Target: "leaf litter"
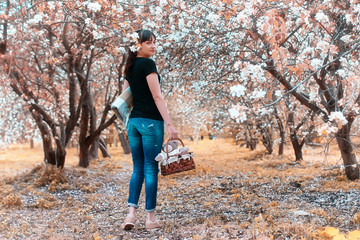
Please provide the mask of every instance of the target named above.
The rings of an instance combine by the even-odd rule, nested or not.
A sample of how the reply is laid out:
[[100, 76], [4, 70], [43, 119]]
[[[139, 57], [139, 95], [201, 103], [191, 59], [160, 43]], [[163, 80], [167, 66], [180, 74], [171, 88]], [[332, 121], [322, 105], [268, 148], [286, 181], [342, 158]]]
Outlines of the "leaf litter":
[[72, 166], [61, 170], [41, 165], [35, 167], [30, 171], [8, 178], [4, 178], [0, 183], [0, 239], [319, 239], [341, 237], [348, 239], [355, 239], [360, 230], [360, 186], [359, 182], [347, 180], [341, 170], [328, 170], [321, 160], [312, 160], [321, 158], [316, 149], [307, 150], [305, 156], [309, 159], [299, 164], [293, 164], [291, 151], [281, 157], [274, 155], [265, 155], [262, 149], [254, 151], [239, 147], [229, 140], [217, 139], [186, 143], [195, 154], [196, 170], [159, 178], [157, 215], [164, 228], [149, 231], [145, 229], [144, 192], [140, 198], [137, 223], [132, 231], [121, 230], [121, 225], [127, 214], [128, 183], [131, 176], [131, 156], [122, 154], [119, 150], [113, 151], [113, 157], [94, 160], [88, 169]]

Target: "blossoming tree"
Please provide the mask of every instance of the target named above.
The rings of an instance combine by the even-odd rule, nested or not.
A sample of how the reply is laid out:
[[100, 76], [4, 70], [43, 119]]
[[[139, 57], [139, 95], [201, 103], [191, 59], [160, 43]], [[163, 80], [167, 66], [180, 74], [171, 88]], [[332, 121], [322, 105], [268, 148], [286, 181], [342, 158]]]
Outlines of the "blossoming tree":
[[[359, 168], [350, 137], [352, 123], [359, 113], [359, 49], [360, 45], [359, 34], [360, 26], [359, 22], [360, 4], [357, 0], [341, 1], [293, 1], [289, 0], [275, 1], [265, 1], [261, 0], [247, 1], [227, 0], [223, 1], [209, 1], [205, 4], [178, 1], [172, 2], [160, 1], [174, 12], [167, 18], [174, 33], [170, 39], [174, 39], [171, 43], [171, 48], [178, 53], [175, 61], [169, 57], [168, 61], [192, 69], [191, 74], [202, 72], [193, 84], [199, 85], [203, 81], [214, 89], [213, 95], [237, 85], [237, 92], [252, 86], [252, 93], [243, 95], [251, 100], [262, 100], [270, 94], [277, 94], [277, 100], [265, 105], [269, 107], [281, 102], [284, 97], [291, 95], [293, 99], [319, 116], [322, 122], [317, 129], [320, 133], [335, 137], [343, 159], [347, 178], [352, 179], [359, 179]], [[186, 74], [173, 71], [187, 79]]]
[[123, 23], [123, 15], [128, 12], [113, 1], [107, 1], [102, 4], [85, 1], [20, 1], [15, 3], [8, 1], [6, 6], [7, 12], [1, 15], [4, 21], [1, 62], [6, 74], [2, 79], [2, 85], [12, 89], [17, 95], [21, 97], [34, 119], [43, 139], [44, 154], [46, 162], [61, 167], [65, 164], [66, 148], [75, 131], [79, 131], [80, 165], [86, 167], [89, 163], [89, 150], [96, 142], [102, 131], [115, 120], [115, 116], [109, 117], [110, 103], [115, 99], [115, 93], [121, 82], [121, 71], [117, 70], [123, 60], [125, 49], [122, 45], [123, 38], [129, 26]]
[[[12, 34], [16, 37], [7, 42], [9, 52], [4, 59], [9, 72], [17, 84], [24, 79], [21, 66], [31, 63], [30, 80], [39, 79], [30, 87], [38, 87], [30, 92], [18, 92], [30, 105], [35, 119], [49, 119], [33, 103], [29, 97], [34, 92], [41, 91], [41, 105], [58, 114], [56, 119], [70, 118], [74, 124], [79, 117], [84, 124], [93, 118], [85, 112], [101, 109], [90, 103], [94, 92], [89, 90], [108, 85], [101, 83], [115, 77], [108, 71], [115, 58], [120, 59], [125, 50], [121, 45], [129, 40], [125, 34], [139, 28], [151, 29], [158, 36], [159, 44], [158, 52], [163, 57], [155, 59], [163, 76], [163, 86], [166, 92], [187, 91], [191, 90], [194, 106], [209, 111], [211, 118], [228, 109], [236, 117], [246, 120], [250, 116], [243, 111], [235, 113], [238, 109], [230, 109], [233, 104], [250, 109], [262, 126], [269, 124], [263, 117], [274, 113], [274, 106], [283, 118], [286, 110], [283, 100], [287, 98], [303, 106], [294, 113], [298, 119], [305, 119], [304, 107], [319, 116], [318, 132], [336, 138], [344, 162], [346, 175], [350, 179], [359, 179], [359, 168], [351, 141], [351, 126], [359, 112], [359, 29], [360, 4], [357, 0], [295, 1], [291, 0], [269, 1], [211, 0], [206, 2], [175, 0], [144, 1], [138, 0], [125, 3], [107, 0], [95, 1], [59, 1], [36, 2], [32, 7], [19, 11], [24, 17], [14, 25], [20, 30]], [[49, 90], [62, 88], [70, 92], [71, 84], [65, 85], [66, 81], [73, 83], [81, 90], [75, 101], [71, 98], [63, 99]], [[88, 147], [91, 139], [95, 139], [99, 131], [95, 130], [93, 135], [83, 129], [79, 142], [84, 141], [84, 149]], [[73, 125], [58, 122], [47, 127], [67, 126], [68, 131], [74, 129]], [[60, 130], [53, 129], [54, 142], [58, 142]], [[54, 110], [59, 103], [69, 110]], [[5, 22], [13, 14], [9, 13], [2, 16]], [[30, 48], [19, 48], [25, 41]], [[101, 124], [106, 118], [106, 113], [101, 119]], [[100, 94], [106, 100], [112, 99]], [[89, 80], [96, 76], [96, 81]], [[121, 72], [121, 66], [116, 71]]]

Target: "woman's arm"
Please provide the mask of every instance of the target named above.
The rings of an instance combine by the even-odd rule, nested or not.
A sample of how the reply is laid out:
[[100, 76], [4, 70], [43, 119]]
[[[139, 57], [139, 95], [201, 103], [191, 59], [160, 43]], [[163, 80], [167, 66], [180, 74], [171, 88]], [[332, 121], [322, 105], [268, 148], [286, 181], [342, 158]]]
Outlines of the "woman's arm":
[[168, 132], [170, 136], [170, 139], [177, 139], [178, 137], [177, 132], [174, 127], [171, 120], [166, 107], [164, 99], [161, 93], [158, 76], [156, 73], [150, 73], [146, 78], [151, 92], [156, 105], [162, 117], [165, 122]]
[[128, 86], [129, 88], [129, 84], [127, 80], [125, 80], [122, 86], [122, 92], [126, 89], [127, 89]]

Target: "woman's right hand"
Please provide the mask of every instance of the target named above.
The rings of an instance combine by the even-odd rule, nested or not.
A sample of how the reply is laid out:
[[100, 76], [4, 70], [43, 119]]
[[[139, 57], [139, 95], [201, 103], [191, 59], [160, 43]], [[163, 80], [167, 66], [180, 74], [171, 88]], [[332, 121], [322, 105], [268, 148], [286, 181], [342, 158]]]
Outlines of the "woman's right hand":
[[178, 139], [178, 134], [176, 130], [173, 126], [172, 124], [168, 125], [167, 126], [167, 132], [168, 130], [170, 140], [173, 140]]

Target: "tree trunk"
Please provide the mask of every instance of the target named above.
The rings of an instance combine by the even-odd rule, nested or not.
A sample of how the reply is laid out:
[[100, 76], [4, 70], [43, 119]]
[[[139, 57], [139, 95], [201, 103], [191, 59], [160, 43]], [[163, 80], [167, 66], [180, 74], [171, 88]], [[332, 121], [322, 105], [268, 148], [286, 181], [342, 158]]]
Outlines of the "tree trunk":
[[278, 152], [278, 155], [281, 156], [284, 154], [284, 149], [286, 140], [285, 139], [285, 131], [280, 130], [280, 140]]
[[264, 145], [267, 151], [267, 154], [272, 154], [273, 150], [273, 142], [271, 129], [270, 129], [267, 127], [263, 127], [261, 122], [257, 124], [257, 128], [260, 130], [262, 138], [263, 145]]
[[88, 98], [86, 98], [82, 106], [82, 111], [80, 121], [79, 145], [79, 166], [84, 167], [88, 167], [90, 160], [89, 148], [90, 146], [87, 139], [89, 120], [89, 109]]
[[98, 153], [99, 145], [98, 141], [96, 140], [91, 146], [89, 152], [90, 150], [91, 159], [98, 159], [99, 157]]
[[295, 156], [295, 161], [298, 162], [302, 161], [303, 159], [302, 146], [303, 148], [304, 142], [300, 143], [296, 132], [297, 132], [298, 127], [297, 129], [294, 125], [294, 112], [290, 112], [288, 115], [287, 124], [288, 122], [290, 133], [290, 139], [294, 150]]
[[279, 130], [280, 140], [278, 152], [279, 157], [280, 156], [284, 154], [284, 148], [286, 140], [285, 128], [283, 123], [279, 115], [276, 107], [274, 107], [275, 115], [275, 117], [277, 121]]
[[303, 155], [302, 150], [303, 144], [301, 144], [300, 145], [299, 140], [297, 136], [296, 133], [290, 133], [290, 138], [294, 151], [296, 160], [294, 161], [299, 162], [303, 160]]
[[249, 142], [249, 146], [252, 151], [255, 150], [256, 150], [257, 144], [257, 139], [251, 138]]
[[124, 154], [130, 154], [131, 152], [129, 141], [125, 138], [125, 136], [123, 132], [119, 132], [118, 136], [122, 147], [123, 149]]
[[117, 147], [117, 143], [116, 132], [114, 128], [113, 134], [114, 146], [115, 147]]
[[89, 150], [89, 146], [85, 143], [83, 142], [84, 143], [80, 143], [79, 154], [79, 166], [86, 168], [89, 166], [90, 158]]
[[106, 143], [103, 139], [104, 138], [99, 137], [98, 139], [98, 143], [97, 141], [100, 150], [102, 153], [103, 158], [109, 157], [109, 158], [111, 157], [109, 153], [107, 148]]
[[336, 136], [337, 143], [342, 156], [345, 169], [345, 173], [348, 179], [351, 180], [355, 180], [359, 179], [359, 166], [357, 163], [356, 155], [354, 153], [353, 148], [350, 137], [350, 132], [351, 126], [353, 122], [353, 118], [350, 118], [350, 121], [348, 118], [348, 124], [343, 126], [337, 133]]
[[32, 138], [30, 141], [30, 149], [33, 149], [34, 147], [34, 140]]
[[250, 148], [251, 143], [250, 145], [250, 139], [249, 134], [247, 129], [245, 132], [245, 136], [246, 148]]
[[118, 132], [118, 137], [123, 150], [124, 154], [130, 154], [131, 152], [131, 151], [128, 139], [127, 139], [123, 129], [122, 128], [115, 120], [115, 127]]
[[263, 144], [265, 147], [267, 151], [267, 154], [272, 154], [273, 150], [273, 140], [268, 135], [267, 131], [263, 133], [262, 132], [262, 136]]
[[63, 168], [65, 163], [66, 152], [64, 151], [65, 152], [60, 151], [56, 151], [56, 166], [59, 167]]
[[248, 123], [246, 123], [246, 127], [247, 127], [245, 134], [246, 140], [246, 148], [250, 148], [252, 151], [256, 149], [257, 143], [257, 139], [255, 138], [253, 138], [252, 133], [250, 127]]
[[66, 151], [58, 151], [57, 149], [55, 150], [47, 144], [45, 144], [44, 147], [44, 158], [45, 164], [49, 164], [53, 165], [57, 167], [63, 168], [65, 163]]
[[45, 164], [49, 164], [54, 165], [57, 167], [64, 167], [65, 162], [66, 152], [65, 147], [61, 145], [61, 141], [58, 140], [60, 139], [55, 139], [55, 150], [54, 150], [52, 142], [52, 135], [49, 130], [45, 122], [42, 118], [36, 111], [32, 109], [31, 112], [32, 115], [35, 120], [38, 127], [42, 136], [43, 144], [44, 160]]

